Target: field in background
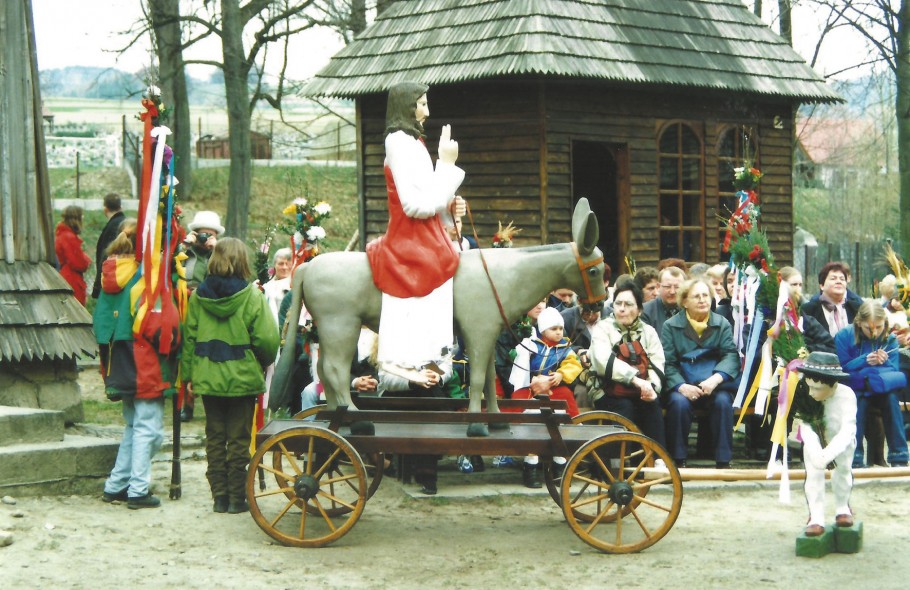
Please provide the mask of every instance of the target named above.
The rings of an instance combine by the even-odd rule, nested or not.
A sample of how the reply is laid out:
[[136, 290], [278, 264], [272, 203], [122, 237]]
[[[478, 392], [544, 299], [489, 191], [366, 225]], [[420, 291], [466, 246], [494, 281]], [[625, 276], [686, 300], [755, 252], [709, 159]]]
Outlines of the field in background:
[[[117, 100], [45, 97], [43, 101], [45, 109], [53, 115], [55, 128], [74, 126], [89, 126], [108, 133], [120, 131], [125, 116], [126, 125], [136, 132], [141, 132], [141, 124], [136, 117], [141, 110], [139, 97]], [[325, 109], [310, 101], [299, 99], [284, 100], [284, 119], [294, 126], [305, 131], [308, 135], [317, 135], [337, 124], [338, 119], [327, 114]], [[228, 126], [225, 108], [199, 105], [190, 107], [190, 117], [194, 138], [197, 134], [220, 136], [226, 135]], [[254, 109], [252, 129], [266, 133], [272, 130], [277, 133], [301, 133], [299, 131], [286, 126], [281, 122], [281, 113], [269, 107]], [[329, 101], [327, 106], [351, 123], [354, 119], [353, 104], [348, 101]]]
[[[358, 227], [358, 214], [356, 168], [348, 166], [314, 165], [282, 167], [253, 167], [248, 236], [248, 243], [254, 248], [263, 239], [267, 225], [291, 221], [289, 216], [282, 215], [282, 210], [296, 198], [301, 197], [328, 202], [332, 207], [332, 215], [324, 224], [328, 236], [322, 245], [324, 251], [342, 251]], [[214, 210], [225, 219], [227, 202], [228, 168], [200, 168], [194, 171], [194, 200], [179, 202], [184, 211], [182, 222], [184, 226], [191, 221], [194, 213], [200, 210]], [[80, 175], [80, 192], [82, 199], [100, 199], [109, 192], [116, 192], [124, 196], [130, 193], [129, 177], [121, 168], [84, 169]], [[75, 198], [75, 169], [50, 169], [51, 198]], [[98, 237], [107, 220], [101, 211], [85, 211], [83, 237], [86, 251], [93, 260]], [[271, 252], [290, 245], [288, 235], [278, 233], [272, 243]], [[93, 265], [86, 274], [86, 281], [91, 286], [95, 273]], [[55, 224], [60, 221], [60, 211], [55, 213]], [[95, 302], [89, 298], [89, 312]], [[127, 216], [135, 216], [135, 212], [126, 211]]]

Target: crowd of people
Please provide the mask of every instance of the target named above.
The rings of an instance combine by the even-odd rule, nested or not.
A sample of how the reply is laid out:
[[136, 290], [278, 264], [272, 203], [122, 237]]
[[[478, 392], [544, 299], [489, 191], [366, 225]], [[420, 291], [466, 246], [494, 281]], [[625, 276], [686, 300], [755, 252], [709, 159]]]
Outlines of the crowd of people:
[[[193, 420], [194, 397], [201, 396], [206, 415], [206, 453], [214, 513], [239, 513], [248, 510], [244, 489], [257, 396], [268, 391], [271, 368], [278, 357], [280, 336], [301, 338], [290, 395], [292, 413], [318, 403], [321, 387], [315, 370], [318, 344], [312, 320], [303, 308], [298, 326], [284, 326], [291, 300], [290, 278], [295, 260], [290, 248], [275, 252], [271, 280], [255, 282], [247, 246], [227, 236], [216, 212], [200, 210], [179, 237], [174, 281], [184, 281], [190, 294], [182, 327], [182, 346], [166, 354], [155, 343], [163, 334], [135, 330], [138, 298], [134, 295], [142, 270], [136, 256], [137, 224], [123, 215], [117, 194], [103, 199], [108, 222], [97, 245], [94, 324], [107, 396], [122, 401], [125, 432], [114, 468], [104, 486], [103, 501], [125, 500], [133, 510], [161, 505], [150, 489], [151, 459], [162, 443], [163, 398], [176, 394], [178, 362], [184, 391], [182, 421]], [[733, 457], [734, 399], [742, 381], [756, 377], [742, 374], [745, 349], [734, 337], [738, 281], [728, 265], [687, 264], [681, 259], [668, 259], [612, 280], [610, 267], [604, 269], [604, 287], [611, 293], [605, 302], [577, 304], [574, 292], [558, 288], [498, 337], [495, 354], [497, 395], [508, 398], [548, 397], [564, 401], [571, 416], [589, 407], [619, 413], [664, 447], [678, 466], [687, 466], [692, 418], [704, 415], [697, 450], [712, 457], [717, 468], [728, 467]], [[424, 142], [423, 123], [429, 115], [426, 85], [402, 83], [390, 90], [386, 134], [386, 176], [390, 213], [389, 231], [366, 247], [376, 286], [383, 294], [378, 335], [364, 328], [351, 367], [351, 390], [357, 394], [426, 397], [465, 397], [470, 365], [452, 328], [453, 278], [462, 251], [478, 245], [462, 236], [460, 221], [467, 205], [455, 192], [465, 176], [456, 165], [458, 145], [444, 125], [435, 166]], [[809, 352], [836, 353], [856, 398], [856, 428], [853, 467], [885, 463], [883, 444], [887, 438], [887, 464], [906, 467], [909, 458], [900, 402], [910, 365], [902, 353], [910, 344], [906, 312], [894, 296], [894, 280], [882, 280], [882, 300], [864, 300], [848, 289], [851, 269], [843, 262], [830, 262], [819, 273], [820, 292], [803, 300], [801, 274], [790, 266], [780, 269]], [[59, 270], [84, 305], [87, 288], [82, 274], [92, 265], [81, 241], [82, 209], [69, 206], [56, 232]], [[428, 495], [437, 493], [437, 455], [420, 455], [413, 460], [414, 477]], [[527, 455], [522, 463], [523, 484], [540, 488], [539, 458]], [[769, 451], [768, 425], [748, 424], [754, 452]], [[484, 469], [481, 457], [464, 457], [465, 469]], [[511, 239], [498, 239], [493, 246], [504, 247]], [[495, 458], [494, 464], [509, 464], [508, 458]]]

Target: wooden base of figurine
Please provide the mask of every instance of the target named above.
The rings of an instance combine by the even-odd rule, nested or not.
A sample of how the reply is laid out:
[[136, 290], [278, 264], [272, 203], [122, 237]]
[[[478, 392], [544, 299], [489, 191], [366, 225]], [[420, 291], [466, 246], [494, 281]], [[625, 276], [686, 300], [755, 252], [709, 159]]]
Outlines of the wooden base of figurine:
[[820, 558], [834, 552], [847, 554], [860, 552], [862, 545], [863, 526], [861, 521], [856, 521], [852, 527], [837, 527], [833, 522], [825, 527], [825, 531], [821, 536], [809, 537], [803, 532], [796, 538], [796, 557]]

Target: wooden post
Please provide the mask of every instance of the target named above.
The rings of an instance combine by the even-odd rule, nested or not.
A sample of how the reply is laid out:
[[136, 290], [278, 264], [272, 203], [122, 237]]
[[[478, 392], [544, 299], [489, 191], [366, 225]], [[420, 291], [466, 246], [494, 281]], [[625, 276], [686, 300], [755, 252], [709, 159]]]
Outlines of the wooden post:
[[856, 291], [862, 295], [861, 286], [863, 277], [864, 278], [860, 263], [860, 242], [856, 241], [854, 245], [854, 263], [853, 270], [854, 268]]
[[76, 153], [76, 198], [80, 198], [80, 153], [78, 150]]

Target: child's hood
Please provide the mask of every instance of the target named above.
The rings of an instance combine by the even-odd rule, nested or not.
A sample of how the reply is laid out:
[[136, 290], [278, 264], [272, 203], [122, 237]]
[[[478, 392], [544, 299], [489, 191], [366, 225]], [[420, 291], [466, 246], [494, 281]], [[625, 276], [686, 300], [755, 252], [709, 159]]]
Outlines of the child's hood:
[[224, 277], [209, 275], [200, 285], [196, 292], [199, 303], [205, 311], [219, 318], [225, 318], [235, 314], [248, 300], [252, 293], [252, 285], [245, 280], [233, 277]]

